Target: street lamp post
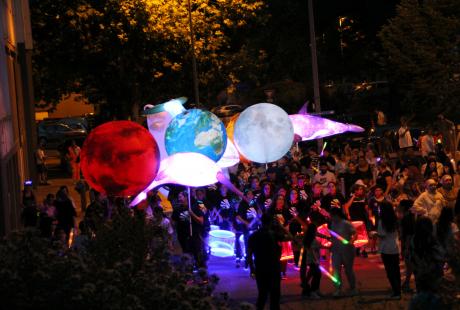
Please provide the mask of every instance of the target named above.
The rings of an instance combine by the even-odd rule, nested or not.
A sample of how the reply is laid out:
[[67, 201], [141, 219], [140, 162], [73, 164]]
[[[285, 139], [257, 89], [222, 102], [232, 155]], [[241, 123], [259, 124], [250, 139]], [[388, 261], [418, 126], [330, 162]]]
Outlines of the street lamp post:
[[[315, 32], [314, 21], [313, 3], [312, 0], [308, 0], [309, 27], [311, 55], [312, 67], [313, 80], [314, 96], [313, 100], [314, 104], [315, 112], [320, 113], [321, 111], [320, 98], [319, 79], [318, 74], [317, 53]], [[322, 148], [323, 140], [319, 138], [318, 143], [318, 150], [320, 151]]]
[[192, 58], [193, 81], [194, 90], [195, 102], [196, 105], [199, 105], [199, 89], [198, 84], [197, 67], [195, 49], [195, 44], [194, 31], [192, 18], [191, 9], [191, 4], [190, 0], [187, 0], [188, 10], [188, 14], [190, 33], [191, 46]]

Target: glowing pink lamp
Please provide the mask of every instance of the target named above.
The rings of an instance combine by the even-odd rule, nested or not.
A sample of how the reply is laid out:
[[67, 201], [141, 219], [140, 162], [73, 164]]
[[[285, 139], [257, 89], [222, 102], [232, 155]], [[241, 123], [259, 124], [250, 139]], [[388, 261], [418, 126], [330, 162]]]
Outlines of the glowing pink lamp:
[[365, 130], [361, 127], [356, 125], [350, 124], [346, 124], [319, 117], [306, 114], [294, 114], [288, 115], [293, 125], [294, 133], [298, 135], [302, 138], [302, 141], [318, 139], [346, 132], [362, 132]]
[[197, 187], [209, 185], [220, 182], [239, 195], [243, 195], [224, 175], [221, 169], [213, 160], [202, 154], [191, 152], [185, 153], [176, 153], [162, 160], [160, 166], [157, 176], [150, 184], [150, 185], [139, 194], [135, 198], [130, 204], [131, 207], [136, 205], [146, 198], [146, 193], [155, 188], [161, 185], [170, 183], [193, 187]]

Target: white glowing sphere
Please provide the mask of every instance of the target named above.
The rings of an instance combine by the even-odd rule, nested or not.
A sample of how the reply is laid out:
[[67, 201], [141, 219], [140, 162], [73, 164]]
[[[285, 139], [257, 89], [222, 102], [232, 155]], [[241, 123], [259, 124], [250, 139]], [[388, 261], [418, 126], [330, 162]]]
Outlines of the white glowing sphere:
[[268, 103], [259, 103], [244, 110], [240, 115], [234, 125], [234, 142], [239, 152], [245, 157], [254, 162], [263, 163], [273, 162], [283, 157], [291, 148], [294, 137], [294, 132], [292, 123], [287, 113], [281, 107]]

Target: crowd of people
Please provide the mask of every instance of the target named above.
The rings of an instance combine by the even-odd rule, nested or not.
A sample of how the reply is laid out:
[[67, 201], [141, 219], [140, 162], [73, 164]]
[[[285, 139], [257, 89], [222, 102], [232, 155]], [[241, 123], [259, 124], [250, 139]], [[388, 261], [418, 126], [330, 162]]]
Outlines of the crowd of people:
[[[380, 253], [392, 292], [390, 298], [400, 300], [402, 292], [413, 292], [409, 282], [414, 275], [416, 292], [436, 293], [444, 273], [457, 266], [458, 254], [460, 201], [459, 197], [460, 177], [460, 161], [456, 164], [428, 130], [419, 140], [419, 144], [414, 144], [404, 119], [398, 134], [398, 150], [369, 143], [354, 147], [348, 143], [338, 144], [325, 148], [319, 155], [315, 147], [294, 146], [288, 154], [276, 162], [265, 165], [243, 162], [229, 169], [229, 178], [239, 191], [233, 192], [222, 184], [192, 189], [190, 195], [183, 187], [170, 185], [168, 199], [173, 207], [169, 213], [156, 190], [150, 192], [146, 200], [137, 206], [138, 210], [143, 210], [152, 222], [165, 228], [169, 236], [168, 243], [172, 252], [178, 248], [194, 257], [196, 268], [206, 268], [210, 250], [206, 242], [212, 225], [235, 233], [235, 267], [247, 268], [256, 279], [259, 290], [258, 309], [263, 309], [269, 294], [272, 309], [279, 307], [281, 279], [286, 277], [287, 264], [298, 271], [303, 295], [313, 299], [320, 299], [321, 263], [326, 255], [330, 252], [335, 286], [334, 297], [343, 295], [341, 271], [343, 267], [349, 286], [348, 296], [358, 294], [354, 269], [355, 256], [368, 257], [369, 253]], [[56, 195], [49, 194], [40, 208], [31, 209], [31, 192], [24, 191], [24, 225], [39, 226], [47, 236], [64, 236], [68, 240], [71, 228], [75, 226], [75, 207], [68, 195], [68, 190], [63, 186]], [[84, 230], [94, 234], [98, 223], [111, 217], [111, 200], [92, 190], [91, 204], [86, 208], [81, 224]], [[355, 247], [356, 229], [352, 222], [362, 222], [369, 237], [369, 243], [363, 247]], [[283, 248], [288, 242], [293, 257], [289, 262], [281, 259]], [[331, 234], [322, 234], [317, 228], [326, 223]], [[405, 273], [401, 280], [399, 261], [404, 260]], [[323, 240], [331, 241], [329, 251], [325, 251]]]

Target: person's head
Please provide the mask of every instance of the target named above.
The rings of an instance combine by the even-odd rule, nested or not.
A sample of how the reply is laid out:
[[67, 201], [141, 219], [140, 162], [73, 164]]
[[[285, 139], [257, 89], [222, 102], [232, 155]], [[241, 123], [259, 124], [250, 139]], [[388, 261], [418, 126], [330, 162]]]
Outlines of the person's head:
[[366, 161], [365, 157], [360, 157], [358, 161], [358, 165], [360, 168], [364, 168], [368, 166], [367, 159]]
[[250, 181], [250, 185], [253, 190], [255, 190], [259, 189], [260, 183], [260, 181], [258, 177], [256, 176], [252, 176], [254, 177], [251, 177]]
[[332, 181], [330, 182], [329, 182], [327, 186], [328, 191], [328, 195], [329, 194], [333, 196], [336, 195], [337, 191], [336, 183]]
[[225, 197], [226, 196], [228, 192], [228, 188], [224, 185], [220, 183], [219, 184], [219, 190], [221, 195]]
[[299, 194], [297, 190], [293, 188], [291, 188], [289, 192], [289, 200], [291, 203], [295, 203], [299, 201], [298, 200]]
[[187, 204], [188, 202], [188, 196], [186, 191], [182, 191], [178, 193], [178, 195], [177, 200], [179, 204]]
[[278, 194], [275, 197], [275, 209], [278, 210], [278, 211], [283, 209], [285, 205], [285, 196]]
[[429, 177], [431, 179], [436, 180], [434, 181], [439, 182], [439, 176], [437, 171], [435, 170], [434, 170], [430, 172]]
[[347, 166], [348, 166], [348, 171], [352, 173], [356, 172], [356, 166], [355, 162], [351, 161], [350, 161]]
[[364, 197], [365, 191], [365, 186], [361, 184], [355, 183], [352, 188], [352, 190], [353, 194], [357, 197]]
[[264, 183], [262, 188], [263, 194], [267, 197], [272, 195], [272, 187], [271, 183]]
[[378, 166], [379, 171], [382, 172], [386, 171], [388, 166], [387, 165], [384, 161], [381, 161]]
[[383, 229], [387, 231], [388, 232], [392, 232], [396, 230], [397, 223], [397, 219], [396, 214], [391, 203], [386, 201], [383, 201], [380, 205], [380, 215], [382, 223]]
[[55, 195], [51, 193], [50, 193], [46, 195], [45, 201], [47, 204], [51, 204], [53, 203], [55, 199]]
[[451, 190], [453, 186], [453, 181], [451, 176], [447, 174], [442, 177], [440, 182], [443, 189], [447, 190]]
[[246, 198], [250, 201], [253, 199], [254, 199], [254, 194], [252, 189], [251, 188], [247, 188], [246, 190], [245, 188], [244, 194]]
[[319, 182], [315, 182], [312, 187], [312, 191], [314, 196], [318, 196], [321, 195], [322, 191], [322, 186]]
[[276, 194], [281, 195], [285, 197], [286, 197], [288, 193], [287, 189], [283, 186], [279, 187], [276, 193]]
[[310, 176], [308, 175], [303, 174], [299, 174], [298, 177], [298, 182], [297, 184], [299, 188], [303, 188], [305, 185], [309, 185], [310, 183]]
[[431, 194], [435, 194], [437, 190], [437, 184], [436, 180], [429, 178], [431, 179], [426, 180], [425, 184], [426, 190], [427, 192]]
[[195, 192], [196, 198], [197, 200], [202, 201], [206, 198], [206, 193], [204, 188], [198, 188], [198, 190], [197, 188]]
[[328, 170], [328, 167], [327, 162], [323, 161], [321, 161], [319, 165], [319, 169], [321, 174], [325, 174]]
[[374, 194], [375, 198], [379, 198], [383, 197], [384, 192], [381, 186], [375, 186], [374, 190]]
[[77, 145], [75, 140], [72, 140], [71, 142], [71, 146], [74, 147]]
[[402, 126], [406, 126], [407, 124], [407, 118], [403, 116], [403, 117], [400, 118], [400, 122]]

